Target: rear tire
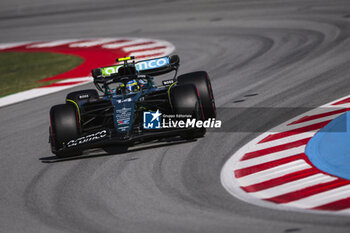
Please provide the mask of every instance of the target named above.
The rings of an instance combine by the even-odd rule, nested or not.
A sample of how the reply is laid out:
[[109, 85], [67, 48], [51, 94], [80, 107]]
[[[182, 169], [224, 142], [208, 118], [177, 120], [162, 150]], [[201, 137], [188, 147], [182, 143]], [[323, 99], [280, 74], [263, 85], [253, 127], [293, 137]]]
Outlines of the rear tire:
[[82, 152], [78, 150], [67, 153], [59, 150], [64, 147], [64, 143], [66, 143], [73, 139], [79, 138], [80, 134], [80, 129], [78, 116], [77, 111], [74, 105], [68, 104], [59, 104], [61, 105], [56, 105], [51, 108], [50, 113], [50, 140], [52, 152], [58, 157], [78, 155]]
[[208, 74], [204, 71], [196, 71], [198, 72], [193, 72], [181, 75], [178, 78], [178, 82], [180, 85], [185, 84], [189, 84], [189, 83], [193, 84], [197, 87], [199, 94], [200, 100], [203, 107], [203, 111], [205, 120], [216, 117], [216, 112], [215, 101], [210, 81]]
[[[179, 114], [190, 115], [194, 118], [198, 120], [204, 120], [203, 110], [200, 101], [197, 88], [192, 84], [186, 84], [184, 85], [179, 85], [175, 86], [170, 89], [170, 95], [171, 103], [173, 110], [174, 114]], [[203, 137], [206, 132], [205, 128], [196, 128], [181, 135], [181, 137], [187, 140], [196, 138], [197, 137]]]

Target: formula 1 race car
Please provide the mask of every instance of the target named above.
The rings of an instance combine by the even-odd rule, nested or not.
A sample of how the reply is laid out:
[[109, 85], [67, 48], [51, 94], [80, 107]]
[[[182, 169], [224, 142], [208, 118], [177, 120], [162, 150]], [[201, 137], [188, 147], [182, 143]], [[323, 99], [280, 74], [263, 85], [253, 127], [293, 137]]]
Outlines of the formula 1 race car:
[[[185, 139], [191, 139], [204, 136], [206, 129], [201, 122], [215, 120], [216, 114], [215, 102], [208, 73], [204, 71], [200, 71], [184, 74], [177, 77], [177, 73], [179, 66], [179, 58], [176, 54], [172, 56], [163, 57], [135, 62], [134, 57], [121, 58], [117, 59], [117, 65], [99, 68], [92, 70], [93, 81], [97, 89], [104, 93], [101, 97], [95, 89], [76, 91], [68, 94], [65, 103], [53, 106], [50, 111], [49, 141], [53, 153], [58, 157], [78, 155], [85, 149], [101, 147], [110, 144], [132, 145], [132, 143], [169, 137], [180, 136]], [[176, 72], [172, 79], [162, 81], [163, 86], [156, 86], [153, 77], [171, 72]], [[168, 121], [164, 121], [168, 117]]]

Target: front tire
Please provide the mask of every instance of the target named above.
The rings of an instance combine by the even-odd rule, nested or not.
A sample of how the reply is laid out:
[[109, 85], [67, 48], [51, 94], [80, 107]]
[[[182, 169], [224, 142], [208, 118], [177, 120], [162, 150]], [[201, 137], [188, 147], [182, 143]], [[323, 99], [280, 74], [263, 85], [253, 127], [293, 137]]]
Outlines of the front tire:
[[65, 147], [65, 143], [69, 142], [70, 140], [78, 138], [80, 135], [80, 128], [77, 110], [74, 105], [68, 104], [59, 104], [61, 105], [56, 105], [51, 108], [50, 113], [50, 140], [52, 152], [58, 157], [70, 156], [77, 155], [81, 154], [81, 151], [77, 150], [66, 153], [61, 150]]

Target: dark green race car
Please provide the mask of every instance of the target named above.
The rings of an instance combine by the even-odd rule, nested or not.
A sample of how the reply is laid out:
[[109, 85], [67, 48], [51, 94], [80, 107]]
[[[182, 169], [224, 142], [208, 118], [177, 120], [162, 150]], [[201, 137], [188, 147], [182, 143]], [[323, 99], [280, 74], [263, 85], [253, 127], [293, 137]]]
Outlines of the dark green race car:
[[[51, 145], [52, 152], [59, 157], [77, 155], [81, 154], [84, 149], [102, 147], [108, 144], [117, 144], [129, 145], [133, 143], [160, 138], [180, 136], [186, 139], [191, 139], [204, 136], [206, 129], [195, 121], [215, 120], [216, 115], [215, 102], [208, 74], [204, 71], [198, 71], [177, 76], [179, 65], [179, 58], [177, 55], [164, 57], [135, 62], [133, 57], [116, 59], [123, 64], [99, 68], [92, 70], [92, 75], [97, 89], [102, 92], [101, 97], [95, 89], [82, 90], [67, 94], [66, 103], [53, 106], [50, 111], [50, 120], [49, 141]], [[154, 76], [162, 75], [173, 71], [175, 74], [173, 79], [163, 81], [163, 86], [156, 86], [154, 82]], [[179, 120], [179, 124], [171, 125]], [[170, 121], [164, 121], [167, 117]], [[186, 118], [187, 122], [182, 123]]]

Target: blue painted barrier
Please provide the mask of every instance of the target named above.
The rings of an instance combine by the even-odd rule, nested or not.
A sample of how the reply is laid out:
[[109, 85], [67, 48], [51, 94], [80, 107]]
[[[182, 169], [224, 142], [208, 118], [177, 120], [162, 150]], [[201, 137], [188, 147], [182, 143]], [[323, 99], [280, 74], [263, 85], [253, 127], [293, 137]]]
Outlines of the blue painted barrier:
[[306, 147], [305, 153], [313, 164], [318, 168], [323, 171], [330, 174], [350, 180], [350, 112], [346, 112], [333, 120], [318, 132], [311, 138]]

